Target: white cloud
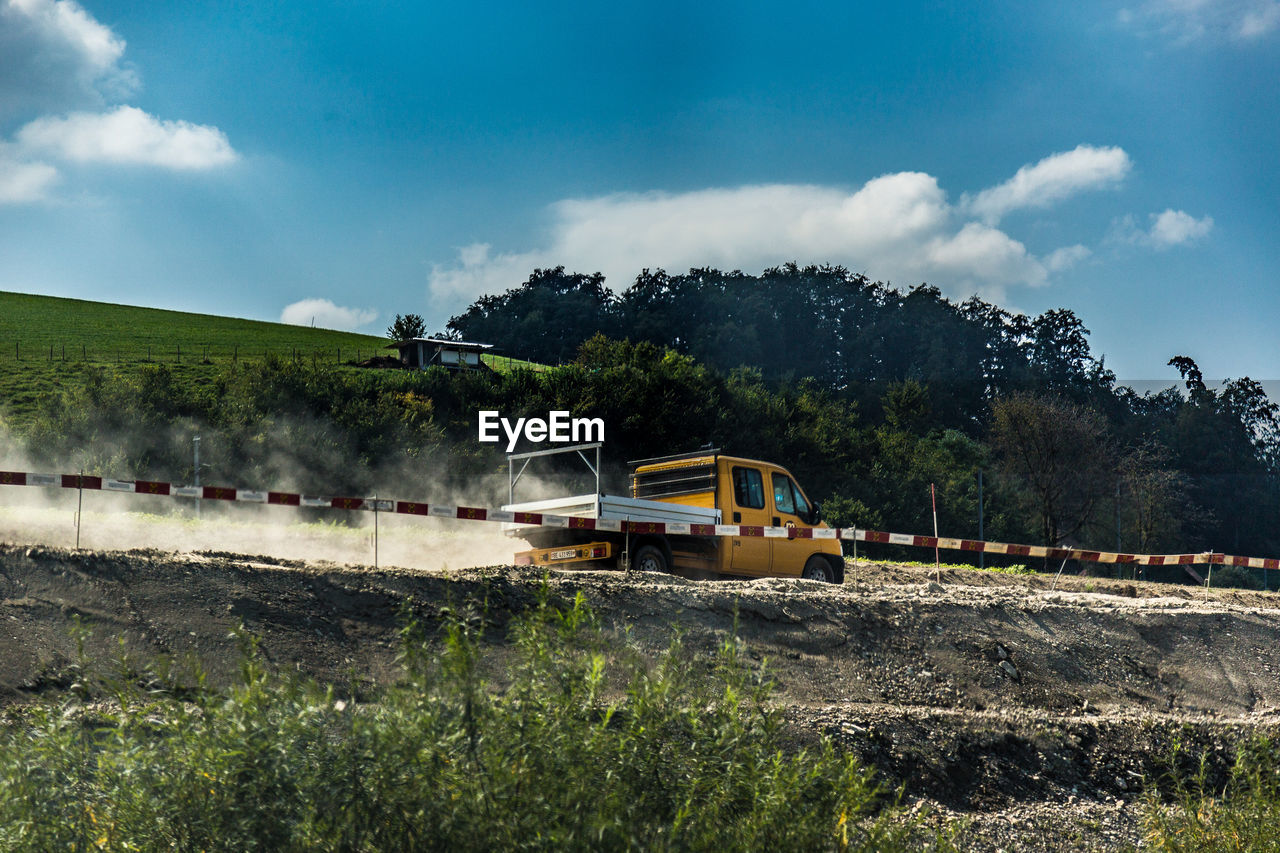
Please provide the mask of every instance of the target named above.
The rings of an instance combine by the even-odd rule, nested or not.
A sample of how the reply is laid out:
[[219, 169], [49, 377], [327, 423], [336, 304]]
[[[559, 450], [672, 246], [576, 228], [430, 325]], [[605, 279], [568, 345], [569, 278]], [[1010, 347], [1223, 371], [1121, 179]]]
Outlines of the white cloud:
[[51, 188], [60, 178], [61, 163], [152, 166], [176, 170], [199, 170], [230, 164], [239, 158], [223, 132], [216, 127], [153, 117], [135, 106], [113, 105], [138, 91], [139, 77], [125, 61], [126, 42], [110, 28], [98, 21], [75, 0], [0, 0], [0, 127], [23, 125], [10, 141], [0, 137], [0, 204], [29, 204], [47, 199]]
[[281, 312], [280, 322], [293, 325], [315, 326], [321, 328], [348, 330], [356, 330], [367, 325], [377, 319], [378, 311], [370, 309], [362, 309], [339, 306], [327, 299], [317, 298], [308, 298], [288, 305]]
[[0, 106], [0, 117], [32, 110], [59, 110], [101, 104], [104, 98], [124, 97], [138, 88], [138, 77], [132, 69], [122, 64], [126, 42], [72, 0], [0, 0]]
[[1050, 256], [1052, 265], [1032, 255], [1021, 242], [991, 225], [965, 220], [964, 211], [951, 204], [934, 177], [915, 171], [880, 176], [853, 192], [813, 185], [771, 185], [711, 189], [682, 193], [619, 194], [552, 204], [549, 245], [525, 252], [494, 252], [490, 244], [480, 242], [461, 249], [456, 264], [433, 266], [428, 286], [434, 297], [451, 306], [519, 285], [534, 268], [560, 265], [584, 273], [601, 271], [612, 288], [623, 289], [642, 268], [662, 268], [675, 272], [701, 266], [756, 271], [790, 261], [841, 264], [902, 285], [931, 281], [956, 294], [1000, 294], [1008, 286], [1046, 284], [1050, 271], [1089, 253], [1084, 247], [1069, 247]]
[[0, 152], [0, 204], [11, 204], [28, 203], [43, 200], [46, 196], [48, 190], [59, 178], [56, 168], [42, 162], [20, 162], [5, 160]]
[[1081, 192], [1115, 185], [1127, 175], [1132, 165], [1128, 154], [1119, 147], [1098, 147], [1081, 145], [1071, 151], [1053, 154], [1032, 165], [1023, 166], [1008, 181], [980, 192], [974, 197], [961, 200], [964, 207], [990, 224], [997, 222], [1010, 211], [1033, 207], [1042, 208]]
[[1023, 244], [997, 229], [981, 223], [972, 222], [965, 224], [955, 235], [933, 238], [925, 248], [927, 262], [936, 271], [935, 275], [945, 282], [963, 281], [973, 285], [998, 288], [1010, 284], [1043, 285], [1047, 280], [1047, 273], [1043, 264], [1029, 254]]
[[1197, 219], [1183, 211], [1168, 209], [1154, 216], [1154, 222], [1149, 233], [1150, 242], [1157, 247], [1168, 247], [1196, 241], [1206, 236], [1212, 229], [1214, 223], [1212, 217], [1207, 216]]
[[1257, 8], [1249, 10], [1241, 17], [1237, 29], [1238, 36], [1244, 39], [1252, 39], [1264, 36], [1276, 30], [1280, 25], [1280, 2], [1261, 3]]
[[1244, 42], [1255, 41], [1280, 30], [1280, 0], [1149, 0], [1136, 8], [1122, 10], [1118, 19], [1122, 25], [1154, 32], [1179, 44], [1201, 41], [1229, 41]]
[[1083, 245], [1077, 244], [1076, 245], [1060, 248], [1050, 253], [1045, 259], [1045, 265], [1050, 272], [1061, 272], [1092, 256], [1092, 251]]
[[165, 121], [157, 119], [136, 107], [121, 106], [107, 113], [73, 113], [64, 117], [45, 117], [27, 124], [17, 134], [17, 142], [24, 150], [51, 154], [73, 162], [148, 165], [181, 170], [199, 170], [225, 165], [235, 161], [237, 156], [223, 133], [218, 128], [181, 121]]
[[[496, 251], [490, 243], [479, 242], [460, 248], [455, 263], [432, 265], [427, 288], [441, 310], [452, 310], [477, 298], [518, 286], [536, 268], [564, 267], [580, 273], [602, 272], [613, 289], [624, 290], [641, 270], [661, 268], [675, 273], [698, 267], [755, 272], [787, 262], [837, 264], [901, 286], [929, 281], [955, 296], [978, 294], [999, 302], [1011, 286], [1036, 287], [1092, 256], [1092, 249], [1080, 244], [1062, 246], [1040, 257], [996, 223], [974, 219], [979, 213], [994, 216], [1023, 207], [1044, 207], [1079, 192], [1112, 185], [1130, 171], [1132, 163], [1123, 149], [1082, 146], [1023, 167], [1009, 181], [952, 204], [935, 177], [918, 171], [880, 175], [852, 192], [828, 186], [774, 184], [670, 193], [617, 194], [556, 202], [548, 207], [548, 237], [543, 246], [523, 251]], [[1202, 238], [1212, 227], [1212, 218], [1197, 220], [1178, 210], [1152, 215], [1150, 230], [1137, 229], [1131, 217], [1114, 222], [1110, 239], [1162, 248]]]
[[1113, 221], [1110, 237], [1114, 241], [1148, 246], [1159, 250], [1196, 242], [1207, 236], [1215, 226], [1211, 215], [1198, 219], [1181, 210], [1167, 209], [1159, 214], [1149, 214], [1150, 228], [1145, 230], [1138, 227], [1133, 216], [1129, 215]]

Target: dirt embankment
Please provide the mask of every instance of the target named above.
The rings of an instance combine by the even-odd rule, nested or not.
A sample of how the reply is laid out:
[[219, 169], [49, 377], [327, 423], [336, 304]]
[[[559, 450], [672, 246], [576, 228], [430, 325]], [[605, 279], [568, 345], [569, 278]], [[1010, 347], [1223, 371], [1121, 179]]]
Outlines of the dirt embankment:
[[[936, 582], [931, 570], [861, 566], [842, 587], [792, 580], [698, 582], [667, 576], [585, 572], [552, 575], [552, 593], [568, 598], [581, 589], [606, 626], [626, 627], [641, 649], [663, 650], [677, 628], [692, 649], [710, 654], [735, 624], [751, 655], [768, 659], [779, 697], [800, 736], [823, 730], [876, 766], [889, 782], [941, 812], [971, 819], [964, 839], [972, 848], [1103, 849], [1137, 841], [1136, 797], [1157, 776], [1175, 741], [1218, 757], [1224, 767], [1237, 740], [1280, 723], [1280, 613], [1274, 595], [1066, 578], [1051, 590], [1051, 579], [950, 569]], [[0, 545], [0, 702], [13, 702], [65, 686], [75, 650], [68, 628], [76, 616], [93, 632], [90, 653], [110, 657], [121, 639], [130, 652], [198, 655], [213, 678], [223, 678], [239, 659], [230, 632], [240, 622], [261, 638], [263, 651], [276, 665], [341, 682], [376, 682], [394, 676], [400, 614], [406, 604], [428, 621], [448, 603], [483, 595], [498, 626], [492, 639], [501, 644], [503, 618], [533, 605], [539, 576], [507, 568], [435, 572], [360, 568], [214, 553], [174, 554], [149, 551], [95, 553]]]

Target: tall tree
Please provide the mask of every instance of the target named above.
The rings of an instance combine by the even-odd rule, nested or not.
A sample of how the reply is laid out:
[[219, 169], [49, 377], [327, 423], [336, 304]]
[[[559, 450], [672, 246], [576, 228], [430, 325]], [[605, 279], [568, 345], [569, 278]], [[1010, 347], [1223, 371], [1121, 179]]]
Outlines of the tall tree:
[[493, 343], [507, 353], [536, 362], [559, 363], [571, 361], [582, 343], [598, 332], [613, 334], [616, 323], [613, 310], [614, 297], [604, 284], [604, 276], [598, 272], [590, 275], [566, 272], [562, 265], [552, 269], [536, 269], [522, 285], [502, 294], [482, 296], [464, 312], [448, 320], [447, 330], [467, 340]]
[[1022, 483], [1030, 508], [1036, 517], [1044, 544], [1056, 545], [1080, 532], [1090, 523], [1103, 496], [1113, 491], [1115, 478], [1112, 450], [1104, 421], [1098, 414], [1079, 405], [1056, 398], [1019, 393], [994, 401], [989, 435], [1003, 472]]
[[1171, 453], [1156, 442], [1148, 441], [1125, 454], [1118, 466], [1119, 479], [1117, 517], [1123, 532], [1122, 547], [1141, 553], [1173, 549], [1179, 542], [1183, 528], [1191, 519], [1192, 511], [1186, 477], [1171, 467]]
[[1050, 393], [1083, 402], [1095, 398], [1099, 390], [1109, 395], [1115, 378], [1101, 362], [1093, 358], [1087, 339], [1089, 331], [1074, 313], [1067, 309], [1051, 309], [1036, 317], [1031, 325], [1031, 367], [1038, 375], [1043, 389]]
[[424, 319], [419, 315], [411, 313], [406, 315], [397, 314], [394, 321], [387, 329], [387, 336], [394, 341], [406, 341], [415, 338], [423, 337], [426, 333], [426, 324]]

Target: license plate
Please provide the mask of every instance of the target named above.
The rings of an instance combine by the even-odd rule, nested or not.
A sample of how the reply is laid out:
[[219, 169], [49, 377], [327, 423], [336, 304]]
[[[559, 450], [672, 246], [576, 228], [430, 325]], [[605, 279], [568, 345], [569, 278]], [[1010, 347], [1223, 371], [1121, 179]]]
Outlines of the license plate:
[[566, 550], [551, 551], [548, 559], [555, 560], [571, 559], [578, 556], [578, 551], [575, 549], [570, 549]]

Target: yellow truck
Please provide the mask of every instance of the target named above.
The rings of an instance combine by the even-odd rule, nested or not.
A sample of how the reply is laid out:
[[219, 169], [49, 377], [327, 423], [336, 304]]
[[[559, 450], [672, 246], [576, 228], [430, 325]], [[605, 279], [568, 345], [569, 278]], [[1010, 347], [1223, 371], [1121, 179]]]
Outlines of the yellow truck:
[[[735, 576], [746, 577], [790, 576], [842, 584], [845, 564], [837, 533], [819, 520], [819, 510], [787, 470], [773, 463], [725, 455], [711, 450], [632, 462], [630, 497], [605, 495], [599, 490], [599, 444], [571, 447], [509, 456], [511, 502], [501, 508], [513, 518], [505, 525], [508, 535], [526, 540], [534, 549], [516, 553], [516, 564], [552, 567], [601, 566], [676, 573], [693, 577]], [[576, 450], [596, 476], [596, 493], [515, 503], [516, 462]], [[595, 467], [585, 451], [596, 450]]]

